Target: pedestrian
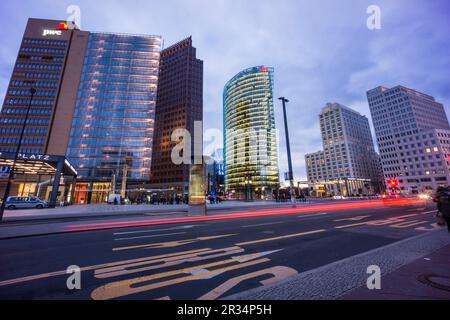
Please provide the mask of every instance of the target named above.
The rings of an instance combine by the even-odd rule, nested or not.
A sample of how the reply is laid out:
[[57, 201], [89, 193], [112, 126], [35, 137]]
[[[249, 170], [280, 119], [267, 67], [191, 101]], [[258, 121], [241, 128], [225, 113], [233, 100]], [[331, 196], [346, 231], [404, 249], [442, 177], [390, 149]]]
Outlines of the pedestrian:
[[445, 187], [441, 186], [437, 190], [434, 200], [437, 203], [438, 215], [446, 222], [449, 233], [450, 233], [450, 187], [446, 186]]

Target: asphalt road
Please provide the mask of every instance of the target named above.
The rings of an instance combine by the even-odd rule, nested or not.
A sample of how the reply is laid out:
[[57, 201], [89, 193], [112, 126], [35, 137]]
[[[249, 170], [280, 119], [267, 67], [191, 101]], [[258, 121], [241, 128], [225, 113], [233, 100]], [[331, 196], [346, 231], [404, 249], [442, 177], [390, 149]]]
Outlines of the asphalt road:
[[[209, 299], [219, 299], [250, 289], [282, 280], [296, 274], [309, 270], [434, 229], [434, 206], [406, 204], [352, 209], [295, 214], [292, 210], [287, 214], [268, 216], [152, 226], [99, 230], [0, 240], [0, 299]], [[66, 282], [70, 274], [66, 274], [67, 268], [73, 265], [81, 267], [81, 290], [68, 290]], [[275, 213], [283, 209], [273, 209]]]

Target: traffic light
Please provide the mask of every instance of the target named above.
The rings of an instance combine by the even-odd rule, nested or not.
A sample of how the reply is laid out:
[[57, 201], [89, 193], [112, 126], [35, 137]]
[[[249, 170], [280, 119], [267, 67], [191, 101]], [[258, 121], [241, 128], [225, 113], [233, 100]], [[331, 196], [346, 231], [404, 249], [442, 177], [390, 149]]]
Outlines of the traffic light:
[[400, 182], [396, 179], [390, 179], [389, 181], [388, 179], [388, 184], [390, 188], [394, 190], [397, 189], [398, 189], [399, 183]]

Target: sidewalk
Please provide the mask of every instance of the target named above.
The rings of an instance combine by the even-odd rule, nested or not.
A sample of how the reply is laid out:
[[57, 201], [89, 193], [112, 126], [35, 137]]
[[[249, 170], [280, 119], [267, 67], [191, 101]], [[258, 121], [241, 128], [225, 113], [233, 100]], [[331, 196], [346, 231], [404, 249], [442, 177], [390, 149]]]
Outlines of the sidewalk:
[[439, 299], [450, 300], [450, 244], [422, 258], [416, 260], [381, 278], [381, 290], [368, 290], [367, 287], [361, 287], [341, 297], [344, 300], [422, 300], [427, 299], [437, 300]]
[[[5, 210], [4, 219], [5, 222], [52, 219], [71, 218], [78, 218], [85, 217], [89, 218], [96, 217], [129, 216], [147, 214], [151, 215], [154, 214], [160, 215], [165, 214], [169, 215], [187, 213], [188, 209], [188, 205], [183, 204], [177, 205], [117, 205], [100, 204], [96, 205], [78, 205], [63, 207], [40, 209]], [[218, 204], [207, 204], [208, 210], [221, 210], [254, 207], [262, 207], [266, 206], [275, 207], [283, 207], [291, 204], [289, 203], [278, 203], [274, 201], [257, 201], [253, 202], [237, 201], [228, 201]]]
[[[225, 298], [222, 300], [336, 300], [397, 299], [431, 299], [450, 300], [450, 294], [448, 290], [450, 286], [450, 235], [445, 228], [409, 238], [311, 270], [299, 274], [280, 282], [243, 292]], [[380, 267], [382, 273], [381, 282], [382, 291], [369, 291], [366, 286], [368, 277], [367, 268], [375, 264]]]

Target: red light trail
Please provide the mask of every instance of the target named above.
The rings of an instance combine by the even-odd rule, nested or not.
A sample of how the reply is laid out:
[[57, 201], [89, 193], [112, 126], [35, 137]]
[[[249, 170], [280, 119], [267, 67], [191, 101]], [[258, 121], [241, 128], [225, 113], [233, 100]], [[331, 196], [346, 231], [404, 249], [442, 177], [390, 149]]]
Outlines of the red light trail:
[[65, 228], [65, 232], [73, 232], [90, 231], [110, 229], [134, 227], [151, 226], [161, 225], [211, 221], [248, 218], [294, 214], [311, 213], [325, 211], [333, 211], [350, 210], [389, 206], [398, 206], [423, 204], [424, 200], [414, 199], [399, 199], [401, 200], [387, 201], [372, 200], [370, 201], [360, 201], [348, 203], [319, 204], [306, 207], [302, 207], [292, 208], [293, 207], [249, 210], [244, 212], [232, 212], [225, 214], [214, 214], [206, 216], [179, 217], [169, 218], [152, 218], [145, 220], [136, 220], [120, 221], [104, 222], [70, 225]]

